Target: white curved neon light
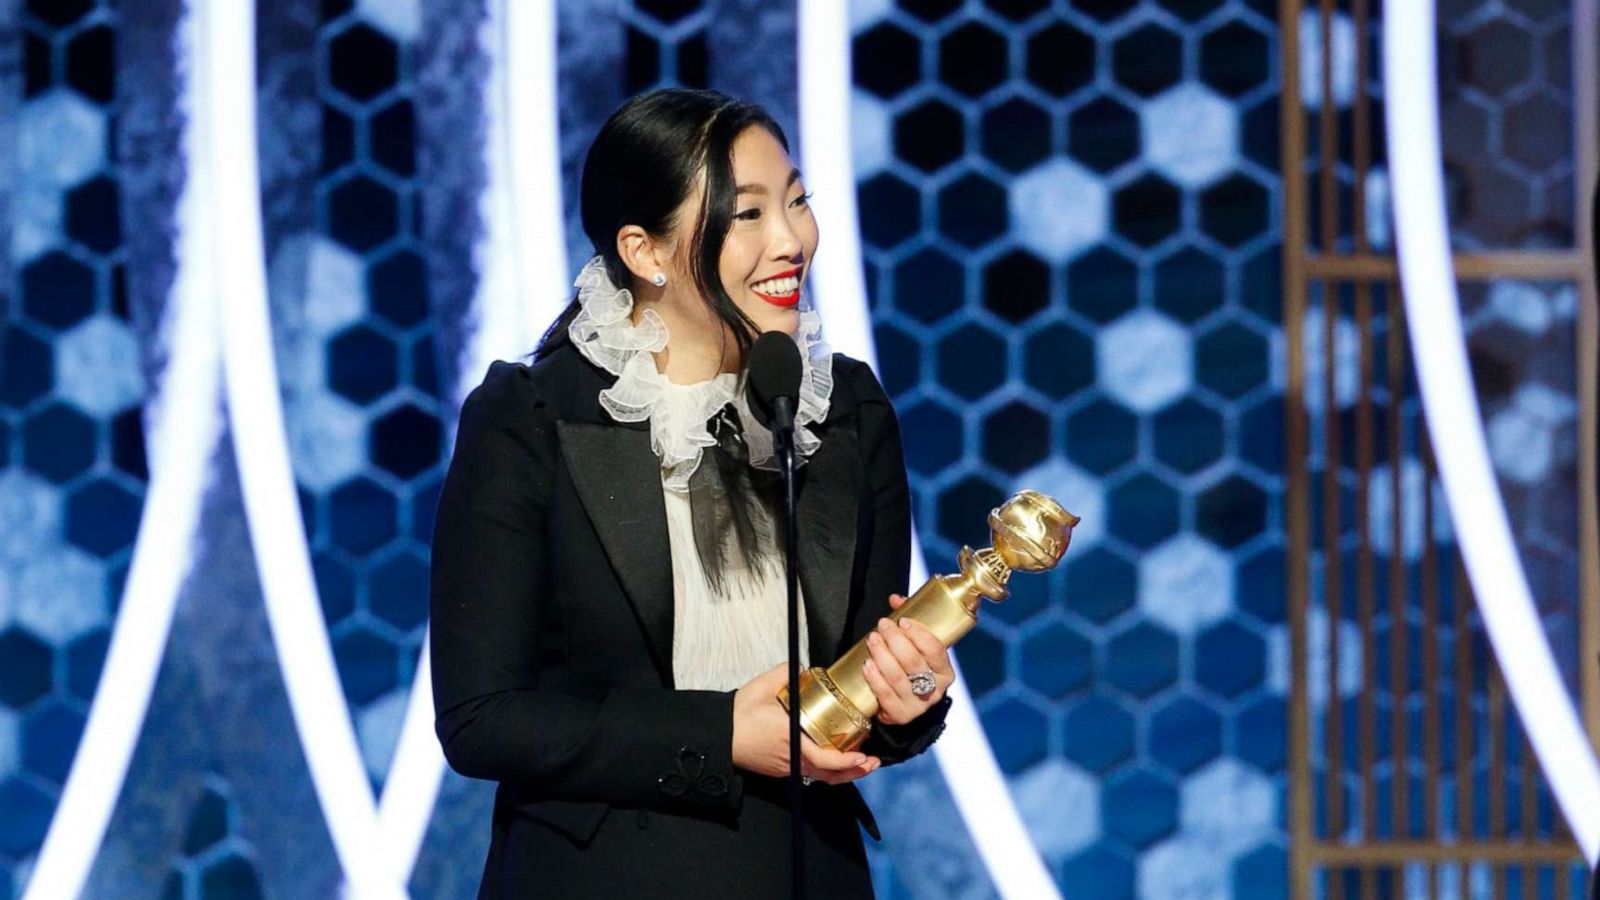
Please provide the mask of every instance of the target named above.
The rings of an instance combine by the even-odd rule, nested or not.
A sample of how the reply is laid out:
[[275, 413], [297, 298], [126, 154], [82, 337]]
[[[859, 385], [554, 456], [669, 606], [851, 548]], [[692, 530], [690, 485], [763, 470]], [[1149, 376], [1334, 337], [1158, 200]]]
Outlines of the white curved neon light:
[[384, 782], [377, 812], [380, 847], [388, 848], [387, 861], [402, 882], [408, 882], [424, 840], [442, 782], [446, 765], [435, 733], [428, 640], [425, 634], [395, 751]]
[[[473, 308], [478, 318], [457, 372], [457, 406], [494, 360], [514, 358], [530, 350], [546, 323], [558, 313], [567, 288], [560, 168], [555, 5], [493, 0], [479, 37], [489, 64], [484, 90], [486, 184], [479, 200], [485, 238], [475, 249], [480, 277]], [[408, 878], [422, 845], [446, 767], [434, 730], [430, 658], [425, 637], [395, 753], [378, 807], [380, 839], [400, 874]]]
[[1447, 232], [1437, 102], [1438, 93], [1433, 3], [1397, 2], [1384, 4], [1384, 74], [1389, 150], [1400, 265], [1410, 337], [1427, 421], [1434, 443], [1453, 522], [1484, 622], [1510, 692], [1546, 776], [1586, 860], [1600, 856], [1600, 768], [1555, 665], [1513, 537], [1490, 460], [1468, 362]]
[[[27, 900], [77, 896], [83, 889], [123, 785], [149, 705], [180, 590], [192, 566], [193, 541], [212, 458], [222, 432], [218, 406], [220, 362], [216, 307], [220, 294], [215, 255], [220, 210], [216, 207], [210, 142], [214, 139], [213, 124], [194, 77], [187, 77], [180, 101], [186, 124], [182, 139], [189, 172], [177, 212], [176, 274], [161, 328], [169, 362], [144, 409], [150, 477], [123, 597], [87, 722], [62, 794], [24, 895]], [[206, 48], [189, 19], [179, 29], [178, 54], [186, 73], [203, 68]]]
[[[843, 0], [803, 0], [798, 5], [799, 106], [803, 164], [807, 186], [827, 201], [817, 205], [829, 251], [818, 255], [810, 277], [826, 303], [818, 305], [824, 314], [829, 342], [836, 349], [876, 365], [856, 215], [856, 188], [851, 157], [850, 126], [851, 84], [849, 12]], [[958, 668], [946, 730], [933, 748], [942, 772], [995, 887], [1002, 896], [1017, 898], [1059, 898], [1060, 894], [1017, 811]], [[912, 553], [911, 584], [920, 584], [928, 575], [921, 552]], [[921, 546], [913, 533], [913, 547]]]
[[520, 263], [519, 282], [525, 341], [507, 348], [508, 356], [526, 353], [545, 328], [565, 306], [573, 290], [567, 269], [560, 144], [557, 20], [556, 4], [496, 0], [504, 9], [502, 40], [504, 118], [508, 125], [508, 173], [512, 191], [515, 259]]
[[211, 132], [205, 149], [214, 178], [216, 277], [229, 291], [221, 316], [225, 389], [248, 525], [272, 636], [306, 761], [336, 851], [352, 894], [361, 897], [405, 897], [404, 881], [386, 863], [390, 856], [378, 841], [376, 810], [337, 672], [315, 584], [290, 461], [273, 350], [260, 214], [257, 127], [255, 11], [252, 4], [216, 0], [195, 4], [189, 13], [199, 46], [193, 80]]
[[460, 365], [458, 401], [474, 388], [491, 362], [526, 354], [572, 293], [567, 272], [559, 140], [556, 4], [491, 0], [480, 42], [490, 64], [484, 88], [486, 185], [478, 203], [485, 234], [474, 251], [479, 279], [474, 307], [478, 322]]

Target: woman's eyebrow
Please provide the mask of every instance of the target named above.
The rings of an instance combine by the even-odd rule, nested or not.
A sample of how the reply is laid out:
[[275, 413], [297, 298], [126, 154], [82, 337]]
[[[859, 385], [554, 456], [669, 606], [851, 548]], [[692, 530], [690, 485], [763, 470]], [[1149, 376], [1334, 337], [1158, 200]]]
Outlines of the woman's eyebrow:
[[[767, 193], [767, 189], [764, 185], [758, 184], [744, 184], [736, 186], [736, 195], [749, 193], [754, 194], [763, 195]], [[800, 179], [801, 174], [798, 168], [792, 168], [785, 184], [785, 188], [793, 184]]]

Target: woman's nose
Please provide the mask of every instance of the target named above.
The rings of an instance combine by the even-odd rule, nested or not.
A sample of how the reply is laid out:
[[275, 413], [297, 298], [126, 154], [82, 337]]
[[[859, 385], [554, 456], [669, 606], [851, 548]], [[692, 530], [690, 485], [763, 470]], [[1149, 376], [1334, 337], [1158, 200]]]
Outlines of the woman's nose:
[[771, 250], [774, 258], [798, 262], [797, 258], [802, 254], [802, 243], [797, 232], [791, 224], [786, 221], [782, 221], [777, 226], [777, 233], [773, 235]]

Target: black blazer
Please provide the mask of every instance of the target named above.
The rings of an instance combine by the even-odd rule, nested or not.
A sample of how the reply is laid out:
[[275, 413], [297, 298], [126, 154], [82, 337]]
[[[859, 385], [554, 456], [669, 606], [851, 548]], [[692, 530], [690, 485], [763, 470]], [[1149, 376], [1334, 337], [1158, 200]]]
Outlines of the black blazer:
[[[500, 782], [481, 896], [772, 896], [788, 892], [787, 806], [784, 781], [735, 769], [731, 761], [733, 692], [674, 690], [671, 657], [674, 603], [669, 542], [658, 462], [650, 447], [648, 423], [616, 424], [600, 408], [597, 394], [615, 380], [563, 340], [533, 366], [496, 362], [462, 407], [456, 446], [439, 502], [431, 557], [431, 653], [437, 734], [451, 768], [466, 776]], [[868, 366], [836, 354], [830, 412], [817, 431], [822, 445], [801, 469], [798, 487], [798, 559], [814, 665], [831, 663], [888, 612], [887, 596], [907, 588], [910, 541], [908, 490], [898, 426], [890, 403]], [[870, 812], [855, 787], [814, 784], [806, 789], [808, 886], [819, 896], [871, 896], [858, 820], [877, 837]], [[948, 698], [912, 724], [875, 730], [864, 749], [891, 765], [923, 751], [942, 729]]]

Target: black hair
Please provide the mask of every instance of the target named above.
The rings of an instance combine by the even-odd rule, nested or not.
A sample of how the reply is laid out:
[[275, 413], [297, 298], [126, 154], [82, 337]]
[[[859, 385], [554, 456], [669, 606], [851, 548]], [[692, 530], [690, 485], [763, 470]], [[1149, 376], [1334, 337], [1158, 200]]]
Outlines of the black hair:
[[[758, 326], [733, 302], [720, 278], [719, 261], [735, 208], [736, 186], [732, 169], [732, 145], [739, 135], [752, 126], [764, 127], [787, 151], [790, 145], [781, 126], [763, 107], [706, 89], [665, 88], [638, 95], [621, 105], [600, 128], [587, 154], [580, 183], [580, 210], [583, 229], [616, 285], [629, 287], [634, 277], [615, 248], [619, 229], [631, 224], [655, 237], [664, 238], [678, 226], [677, 211], [704, 172], [700, 218], [693, 226], [690, 270], [695, 286], [736, 340], [741, 371]], [[560, 316], [539, 344], [539, 357], [559, 343], [576, 311], [575, 304]]]
[[[732, 166], [732, 144], [748, 127], [763, 126], [787, 151], [790, 145], [779, 123], [761, 107], [711, 90], [669, 88], [638, 95], [618, 108], [601, 127], [586, 156], [579, 189], [582, 226], [615, 285], [630, 286], [634, 277], [617, 251], [617, 233], [632, 224], [661, 239], [680, 226], [676, 213], [701, 178], [701, 212], [691, 231], [690, 273], [699, 292], [736, 341], [740, 378], [758, 327], [732, 300], [720, 278], [720, 257], [734, 214], [737, 191]], [[732, 405], [716, 414], [708, 427], [718, 443], [708, 448], [690, 479], [689, 494], [696, 551], [711, 588], [719, 592], [728, 587], [734, 555], [751, 571], [771, 570], [784, 525], [775, 514], [778, 484], [772, 473], [753, 471]], [[544, 334], [534, 355], [539, 359], [568, 340], [567, 329], [579, 310], [575, 298]]]

